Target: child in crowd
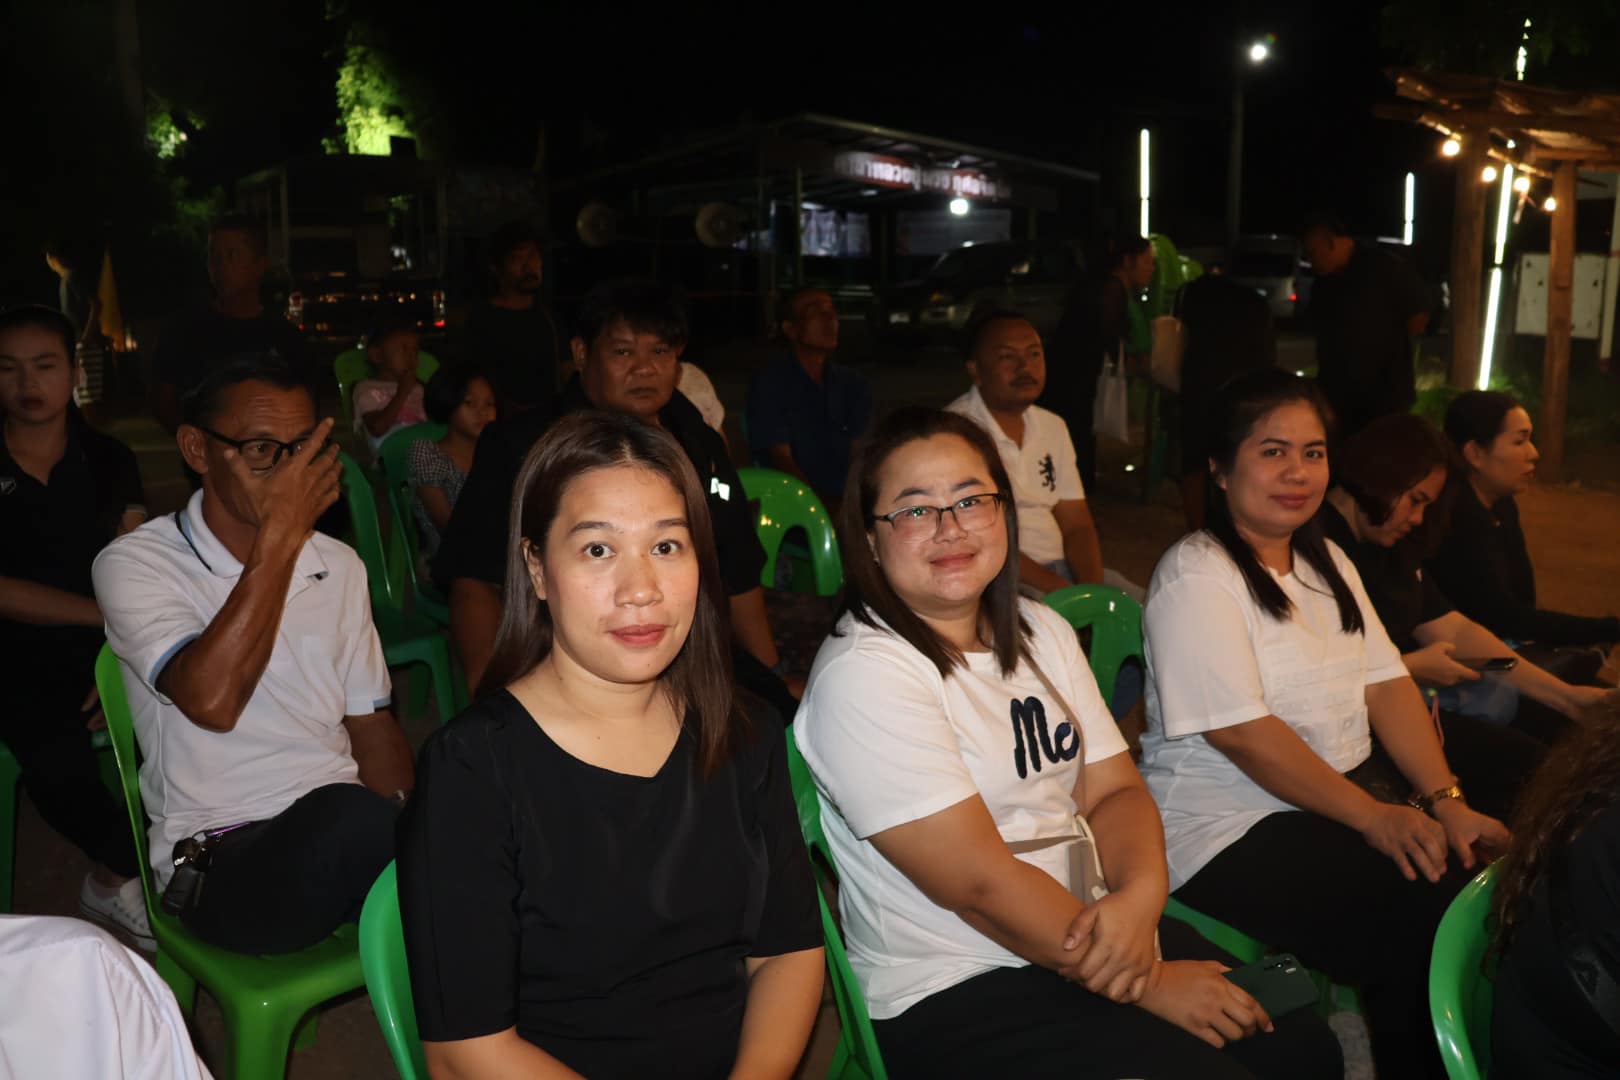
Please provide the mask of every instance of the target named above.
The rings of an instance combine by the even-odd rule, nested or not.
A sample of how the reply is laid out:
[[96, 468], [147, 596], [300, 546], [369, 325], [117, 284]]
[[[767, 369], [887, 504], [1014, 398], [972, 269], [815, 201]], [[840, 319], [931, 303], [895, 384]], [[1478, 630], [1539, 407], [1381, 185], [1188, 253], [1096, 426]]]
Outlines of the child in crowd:
[[418, 360], [420, 335], [414, 320], [391, 311], [379, 323], [367, 338], [367, 356], [377, 374], [356, 384], [352, 395], [356, 429], [366, 435], [374, 452], [391, 432], [401, 427], [426, 421], [423, 389], [418, 380]]
[[431, 557], [438, 549], [440, 538], [465, 483], [479, 435], [496, 416], [496, 403], [493, 387], [485, 375], [467, 366], [450, 366], [435, 373], [427, 383], [423, 399], [428, 419], [447, 426], [446, 434], [439, 440], [420, 439], [413, 442], [408, 453], [409, 479], [414, 496], [413, 511], [421, 540], [423, 557]]
[[93, 430], [71, 403], [77, 376], [74, 329], [67, 317], [52, 309], [29, 306], [0, 312], [0, 409], [4, 414], [0, 459], [0, 679], [0, 740], [21, 765], [23, 784], [44, 820], [87, 854], [93, 865], [80, 888], [80, 907], [87, 916], [128, 931], [143, 948], [153, 948], [127, 815], [99, 780], [89, 729], [103, 725], [94, 687], [93, 667], [103, 640], [103, 616], [92, 591], [91, 566], [99, 550], [146, 519], [136, 456], [122, 442]]

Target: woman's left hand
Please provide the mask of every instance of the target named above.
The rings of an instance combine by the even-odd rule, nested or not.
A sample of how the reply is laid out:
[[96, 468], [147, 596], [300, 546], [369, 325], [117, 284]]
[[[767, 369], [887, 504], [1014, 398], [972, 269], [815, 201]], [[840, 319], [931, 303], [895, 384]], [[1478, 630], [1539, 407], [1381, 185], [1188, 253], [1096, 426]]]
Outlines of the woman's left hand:
[[1077, 964], [1060, 971], [1068, 978], [1083, 985], [1089, 990], [1117, 1003], [1134, 1003], [1140, 998], [1155, 961], [1154, 938], [1163, 904], [1155, 905], [1127, 889], [1110, 893], [1086, 908], [1091, 926], [1089, 944]]
[[1605, 711], [1620, 712], [1620, 689], [1600, 687], [1570, 685], [1566, 689], [1566, 707], [1562, 710], [1569, 718], [1578, 722], [1587, 722], [1595, 719]]
[[1465, 869], [1473, 869], [1476, 862], [1476, 846], [1495, 856], [1505, 852], [1512, 838], [1508, 828], [1497, 820], [1474, 810], [1459, 799], [1443, 799], [1436, 802], [1431, 811], [1434, 817], [1444, 828], [1448, 842]]

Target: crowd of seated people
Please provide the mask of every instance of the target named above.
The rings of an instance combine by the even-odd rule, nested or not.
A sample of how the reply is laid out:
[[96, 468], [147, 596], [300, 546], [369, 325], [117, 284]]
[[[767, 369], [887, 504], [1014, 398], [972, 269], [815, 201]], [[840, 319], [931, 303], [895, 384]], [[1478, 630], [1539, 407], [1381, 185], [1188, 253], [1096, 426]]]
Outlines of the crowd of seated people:
[[[1171, 897], [1360, 992], [1380, 1078], [1443, 1076], [1427, 1012], [1429, 952], [1441, 915], [1474, 871], [1508, 852], [1499, 1037], [1524, 1076], [1544, 1041], [1594, 1076], [1620, 1061], [1601, 1016], [1584, 1013], [1548, 943], [1567, 945], [1564, 885], [1599, 963], [1613, 956], [1611, 808], [1615, 691], [1597, 683], [1614, 622], [1539, 611], [1515, 504], [1534, 464], [1527, 415], [1503, 395], [1462, 396], [1442, 433], [1409, 415], [1378, 419], [1329, 452], [1331, 413], [1311, 381], [1269, 367], [1236, 376], [1205, 401], [1206, 522], [1163, 554], [1144, 597], [1146, 730], [1139, 757], [1127, 748], [1073, 630], [1038, 597], [1106, 573], [1075, 446], [1060, 416], [1034, 406], [1046, 383], [1042, 339], [1022, 316], [994, 312], [969, 329], [969, 391], [943, 410], [908, 405], [874, 421], [869, 390], [835, 363], [837, 314], [827, 293], [801, 289], [784, 304], [784, 351], [750, 389], [747, 432], [758, 462], [800, 475], [835, 511], [846, 577], [839, 616], [804, 680], [789, 674], [766, 610], [755, 518], [720, 430], [678, 387], [690, 327], [678, 294], [655, 281], [609, 281], [588, 292], [561, 338], [537, 297], [540, 251], [531, 233], [504, 231], [489, 263], [498, 290], [463, 337], [503, 355], [453, 353], [424, 386], [409, 320], [376, 326], [351, 417], [321, 418], [303, 354], [270, 341], [269, 317], [246, 301], [264, 270], [262, 235], [230, 218], [210, 234], [216, 304], [192, 319], [198, 338], [252, 341], [224, 353], [167, 354], [157, 399], [196, 488], [182, 509], [147, 521], [135, 457], [72, 408], [73, 326], [48, 308], [0, 312], [1, 624], [13, 662], [53, 677], [12, 680], [3, 736], [46, 819], [95, 863], [80, 892], [85, 913], [152, 943], [127, 818], [94, 776], [92, 665], [103, 638], [120, 661], [137, 743], [154, 884], [198, 939], [247, 954], [292, 953], [354, 920], [379, 873], [394, 859], [417, 1024], [433, 1076], [792, 1075], [823, 1003], [822, 925], [791, 786], [784, 729], [809, 768], [839, 885], [836, 903], [853, 970], [891, 1075], [1341, 1076], [1340, 1042], [1313, 1008], [1272, 1012], [1225, 974], [1240, 962], [1164, 911]], [[336, 423], [379, 446], [423, 418], [446, 430], [409, 446], [412, 518], [449, 602], [449, 636], [475, 695], [414, 753], [399, 723], [360, 557], [316, 526], [341, 495]], [[207, 851], [205, 888], [183, 889], [177, 853]]]

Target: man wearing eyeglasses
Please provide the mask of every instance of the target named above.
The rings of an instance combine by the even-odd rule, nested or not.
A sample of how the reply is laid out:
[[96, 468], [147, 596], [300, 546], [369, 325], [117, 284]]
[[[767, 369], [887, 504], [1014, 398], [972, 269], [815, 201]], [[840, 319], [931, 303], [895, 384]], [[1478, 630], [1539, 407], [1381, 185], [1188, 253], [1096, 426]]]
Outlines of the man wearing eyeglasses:
[[[184, 509], [139, 528], [104, 550], [93, 567], [96, 595], [106, 619], [108, 641], [121, 663], [143, 761], [140, 781], [151, 823], [149, 855], [157, 880], [185, 924], [203, 940], [245, 953], [287, 952], [313, 944], [358, 913], [373, 880], [393, 855], [393, 819], [414, 784], [410, 748], [390, 710], [391, 683], [372, 621], [364, 566], [351, 548], [314, 530], [316, 519], [338, 499], [341, 470], [328, 419], [317, 422], [312, 398], [294, 371], [272, 353], [234, 358], [209, 372], [184, 398], [177, 439], [183, 458], [203, 481]], [[203, 887], [190, 893], [180, 888], [201, 868]], [[186, 873], [176, 873], [176, 854], [187, 854]]]

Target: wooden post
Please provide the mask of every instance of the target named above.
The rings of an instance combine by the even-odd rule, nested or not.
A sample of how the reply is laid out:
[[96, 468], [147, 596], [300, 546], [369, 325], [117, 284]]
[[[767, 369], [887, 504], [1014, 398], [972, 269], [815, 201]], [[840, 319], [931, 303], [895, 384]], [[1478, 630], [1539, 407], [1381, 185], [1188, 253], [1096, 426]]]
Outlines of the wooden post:
[[1576, 197], [1576, 162], [1565, 161], [1560, 163], [1554, 177], [1552, 192], [1557, 204], [1552, 216], [1549, 260], [1548, 303], [1542, 394], [1542, 414], [1536, 440], [1542, 453], [1537, 469], [1546, 481], [1557, 482], [1562, 479], [1564, 428], [1568, 395], [1568, 373], [1571, 343]]
[[1482, 181], [1481, 173], [1486, 160], [1486, 135], [1480, 133], [1461, 135], [1463, 149], [1457, 160], [1450, 285], [1451, 351], [1449, 379], [1452, 386], [1466, 390], [1476, 388], [1481, 358], [1482, 334], [1482, 312], [1481, 305], [1485, 208], [1489, 186]]

